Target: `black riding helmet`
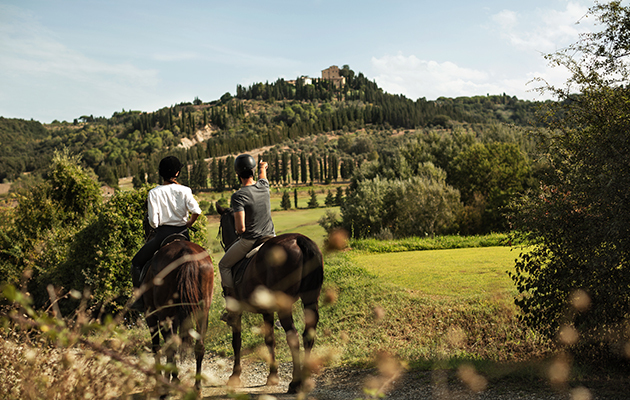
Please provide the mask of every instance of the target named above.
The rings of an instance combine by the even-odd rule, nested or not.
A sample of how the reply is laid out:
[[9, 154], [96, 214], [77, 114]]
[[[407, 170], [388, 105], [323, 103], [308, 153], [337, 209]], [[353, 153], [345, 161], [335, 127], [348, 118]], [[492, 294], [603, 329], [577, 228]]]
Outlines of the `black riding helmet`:
[[178, 158], [174, 156], [169, 156], [162, 159], [159, 164], [159, 174], [164, 180], [168, 180], [172, 178], [177, 176], [181, 169], [182, 165]]
[[234, 163], [234, 168], [237, 175], [242, 178], [246, 179], [254, 176], [254, 168], [256, 167], [256, 163], [254, 159], [251, 155], [247, 154], [242, 154], [237, 156]]

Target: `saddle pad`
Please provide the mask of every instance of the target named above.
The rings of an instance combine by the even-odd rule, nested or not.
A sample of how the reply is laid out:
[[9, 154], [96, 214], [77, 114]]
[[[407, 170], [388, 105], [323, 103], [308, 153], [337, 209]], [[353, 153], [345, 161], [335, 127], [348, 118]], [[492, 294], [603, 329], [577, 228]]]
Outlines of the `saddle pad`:
[[254, 256], [264, 244], [265, 243], [258, 245], [259, 246], [253, 248], [251, 251], [246, 254], [245, 258], [249, 259], [250, 258]]

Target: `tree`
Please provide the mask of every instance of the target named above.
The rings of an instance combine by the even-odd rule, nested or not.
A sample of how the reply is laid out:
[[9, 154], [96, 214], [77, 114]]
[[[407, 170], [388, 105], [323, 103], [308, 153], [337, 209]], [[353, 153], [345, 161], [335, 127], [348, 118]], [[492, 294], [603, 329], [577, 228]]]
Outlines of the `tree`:
[[306, 183], [307, 181], [307, 167], [306, 154], [303, 152], [301, 152], [300, 157], [300, 163], [301, 179], [302, 183]]
[[294, 206], [297, 210], [298, 208], [298, 193], [297, 188], [294, 188]]
[[335, 201], [333, 200], [335, 199], [333, 194], [331, 190], [328, 190], [327, 195], [325, 199], [325, 205], [326, 207], [330, 207], [334, 206]]
[[309, 209], [310, 208], [318, 208], [319, 206], [316, 193], [314, 189], [311, 189], [310, 191], [309, 189], [310, 199], [307, 205]]
[[379, 177], [358, 181], [351, 186], [346, 198], [341, 207], [342, 225], [353, 237], [362, 238], [382, 236], [402, 237], [431, 235], [451, 233], [457, 229], [456, 221], [461, 209], [459, 192], [445, 182], [446, 175], [444, 171], [435, 167], [430, 163], [426, 163], [423, 174], [407, 179], [383, 179]]
[[506, 231], [508, 227], [503, 208], [518, 194], [523, 192], [530, 184], [530, 169], [528, 159], [515, 144], [507, 143], [475, 143], [463, 151], [452, 161], [450, 183], [460, 190], [462, 200], [468, 209], [470, 217], [465, 221], [466, 225], [464, 233], [485, 233], [493, 231]]
[[285, 190], [284, 192], [283, 190], [283, 194], [281, 202], [281, 207], [283, 210], [287, 210], [291, 208], [291, 203], [290, 196], [289, 192]]
[[203, 188], [207, 188], [208, 174], [208, 168], [207, 163], [203, 160], [198, 160], [194, 162], [190, 179], [190, 187], [197, 189]]
[[334, 202], [335, 207], [336, 206], [341, 206], [343, 202], [343, 189], [340, 185], [336, 190], [336, 194]]
[[142, 187], [143, 185], [147, 184], [146, 173], [144, 169], [140, 168], [138, 172], [133, 178], [132, 182], [134, 189], [138, 189]]
[[531, 193], [515, 205], [511, 218], [518, 235], [528, 240], [531, 245], [518, 261], [512, 278], [522, 294], [515, 302], [522, 310], [525, 322], [552, 338], [564, 329], [576, 329], [581, 339], [578, 345], [592, 356], [617, 348], [616, 343], [628, 343], [627, 317], [630, 313], [628, 294], [630, 286], [630, 154], [630, 97], [628, 60], [630, 56], [630, 40], [626, 27], [630, 25], [630, 8], [621, 6], [619, 2], [594, 5], [589, 12], [603, 26], [601, 31], [584, 35], [579, 42], [548, 57], [551, 62], [568, 69], [570, 76], [565, 87], [542, 86], [541, 90], [550, 92], [559, 99], [547, 111], [550, 133], [539, 138], [547, 169], [541, 177], [541, 191]]

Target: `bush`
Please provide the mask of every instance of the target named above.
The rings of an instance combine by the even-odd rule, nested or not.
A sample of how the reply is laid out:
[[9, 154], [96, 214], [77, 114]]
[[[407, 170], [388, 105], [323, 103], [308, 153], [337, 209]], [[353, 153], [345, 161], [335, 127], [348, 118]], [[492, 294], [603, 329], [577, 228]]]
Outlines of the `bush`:
[[75, 234], [93, 221], [102, 204], [100, 188], [93, 173], [81, 167], [77, 156], [73, 156], [65, 151], [55, 154], [43, 181], [30, 188], [25, 188], [16, 194], [17, 206], [14, 210], [8, 211], [2, 221], [3, 225], [0, 240], [0, 266], [9, 274], [1, 276], [2, 282], [15, 283], [23, 277], [29, 278], [28, 287], [37, 304], [41, 306], [48, 300], [47, 285], [52, 284], [59, 284], [63, 278], [63, 274], [57, 268], [66, 261], [68, 248], [72, 244]]
[[382, 233], [389, 232], [393, 237], [422, 236], [448, 233], [457, 230], [456, 222], [462, 206], [459, 200], [459, 192], [445, 183], [445, 172], [435, 169], [432, 174], [408, 179], [395, 179], [391, 180], [376, 178], [359, 182], [354, 189], [350, 191], [345, 202], [341, 205], [342, 219], [342, 225], [355, 238], [362, 238], [373, 237]]

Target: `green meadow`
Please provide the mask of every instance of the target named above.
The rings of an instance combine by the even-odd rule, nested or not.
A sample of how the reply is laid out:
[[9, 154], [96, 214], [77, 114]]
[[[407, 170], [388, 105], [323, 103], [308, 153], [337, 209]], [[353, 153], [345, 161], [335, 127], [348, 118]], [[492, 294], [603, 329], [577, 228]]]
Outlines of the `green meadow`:
[[[323, 246], [326, 235], [325, 230], [318, 224], [318, 220], [329, 210], [339, 213], [339, 207], [323, 208], [326, 192], [322, 193], [322, 189], [316, 189], [319, 204], [323, 207], [306, 209], [310, 196], [306, 190], [298, 191], [298, 209], [294, 209], [294, 201], [293, 192], [291, 189], [291, 202], [292, 208], [288, 210], [282, 210], [280, 206], [282, 195], [281, 190], [273, 189], [271, 199], [272, 217], [277, 234], [290, 233], [301, 233], [313, 239], [320, 247]], [[223, 252], [220, 246], [218, 238], [219, 224], [219, 218], [217, 214], [208, 216], [208, 225], [209, 249], [214, 259], [218, 261]], [[197, 195], [200, 201], [203, 200], [211, 202], [213, 204], [221, 198], [229, 199], [232, 192], [225, 192], [220, 194], [214, 194], [202, 193]]]
[[353, 255], [352, 259], [357, 265], [376, 275], [383, 280], [407, 289], [415, 291], [419, 294], [455, 298], [483, 298], [513, 296], [517, 294], [512, 282], [506, 273], [513, 270], [518, 251], [505, 247], [493, 247], [453, 249]]
[[[324, 252], [325, 274], [316, 352], [332, 366], [351, 365], [372, 365], [376, 351], [385, 351], [412, 365], [423, 368], [459, 362], [463, 359], [482, 361], [524, 360], [541, 356], [549, 349], [540, 337], [520, 323], [512, 300], [516, 292], [507, 272], [513, 269], [518, 252], [510, 247], [497, 245], [506, 241], [504, 235], [491, 235], [486, 237], [415, 238], [398, 241], [350, 241], [350, 248], [338, 253]], [[329, 210], [325, 208], [305, 209], [273, 210], [273, 218], [277, 233], [298, 232], [309, 236], [322, 246], [325, 239], [325, 232], [316, 221]], [[210, 351], [230, 354], [230, 331], [219, 319], [223, 306], [218, 282], [216, 295], [212, 305], [210, 323], [213, 334], [208, 343]], [[243, 335], [244, 347], [251, 356], [257, 357], [263, 344], [260, 332], [261, 319], [258, 315], [246, 314], [244, 321], [246, 328]], [[277, 331], [277, 342], [280, 359], [289, 359], [288, 350], [282, 333]], [[209, 223], [210, 238], [216, 237], [219, 223], [217, 216], [210, 216]], [[215, 266], [223, 253], [218, 244], [212, 249]], [[298, 329], [303, 328], [302, 313], [296, 308], [295, 316]], [[435, 250], [405, 251], [405, 249], [429, 248]]]

